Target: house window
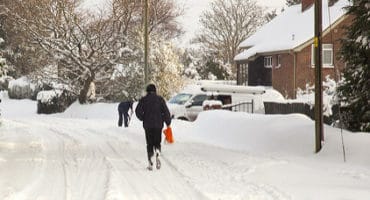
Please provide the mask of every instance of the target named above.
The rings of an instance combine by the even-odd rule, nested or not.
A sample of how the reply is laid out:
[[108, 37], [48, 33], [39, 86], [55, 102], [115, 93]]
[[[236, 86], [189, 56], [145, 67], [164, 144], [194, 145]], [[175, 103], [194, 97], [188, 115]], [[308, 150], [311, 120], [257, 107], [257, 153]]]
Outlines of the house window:
[[324, 44], [322, 45], [323, 51], [322, 49], [323, 53], [322, 51], [323, 66], [327, 66], [332, 67], [333, 65], [333, 45], [331, 44]]
[[264, 57], [264, 67], [267, 68], [272, 68], [272, 56], [266, 56], [268, 57]]
[[[333, 44], [322, 44], [322, 61], [323, 67], [324, 67], [328, 68], [333, 67]], [[315, 48], [313, 44], [311, 47], [311, 64], [313, 68], [315, 65]]]

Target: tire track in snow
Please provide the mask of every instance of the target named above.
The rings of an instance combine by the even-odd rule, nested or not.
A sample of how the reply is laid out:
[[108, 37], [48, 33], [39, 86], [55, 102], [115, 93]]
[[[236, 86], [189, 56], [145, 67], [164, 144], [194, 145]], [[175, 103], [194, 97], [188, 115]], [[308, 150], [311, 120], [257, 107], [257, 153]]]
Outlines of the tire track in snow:
[[[72, 151], [68, 154], [72, 155], [72, 164], [74, 164], [74, 167], [77, 172], [73, 173], [75, 178], [73, 187], [71, 187], [75, 189], [73, 196], [83, 196], [83, 199], [96, 199], [98, 200], [105, 199], [112, 177], [112, 167], [108, 161], [104, 151], [101, 145], [101, 138], [97, 138], [93, 135], [88, 133], [85, 129], [79, 129], [73, 131], [73, 135], [67, 133], [71, 133], [72, 131], [63, 132], [59, 131], [60, 135], [72, 141], [74, 144], [68, 146], [73, 148], [68, 150]], [[87, 188], [79, 188], [79, 183], [80, 181], [78, 176], [82, 176], [86, 179], [94, 179], [93, 177], [85, 177], [91, 175], [96, 176], [95, 178], [94, 184], [91, 184], [91, 182], [83, 184]], [[85, 145], [86, 149], [81, 148], [84, 141], [87, 142], [83, 145]], [[88, 194], [88, 191], [95, 191], [94, 194]], [[97, 172], [102, 172], [104, 173], [92, 174], [96, 171]], [[79, 155], [81, 158], [77, 158]], [[72, 169], [68, 169], [71, 171]]]
[[[54, 134], [49, 130], [43, 126], [30, 126], [28, 122], [22, 122], [18, 120], [17, 123], [22, 123], [22, 127], [26, 127], [27, 137], [42, 138], [41, 142], [31, 142], [34, 140], [31, 140], [30, 145], [23, 147], [14, 149], [18, 151], [21, 150], [20, 155], [17, 156], [15, 166], [17, 168], [21, 168], [25, 164], [27, 164], [27, 172], [30, 177], [23, 187], [17, 186], [17, 190], [13, 192], [11, 197], [6, 197], [9, 199], [26, 200], [41, 199], [45, 199], [45, 192], [50, 194], [53, 190], [55, 183], [59, 180], [51, 179], [49, 175], [54, 174], [47, 171], [54, 162], [54, 157], [48, 157], [48, 154], [51, 140], [55, 141], [55, 137], [49, 137]], [[56, 199], [68, 199], [63, 195], [67, 192], [63, 192], [49, 198]], [[20, 130], [13, 134], [23, 134], [17, 138], [23, 140], [25, 131]], [[17, 176], [16, 183], [23, 179], [24, 174], [20, 173]], [[38, 153], [35, 158], [34, 154], [28, 155], [28, 153], [21, 153], [24, 152]], [[37, 151], [33, 151], [35, 147], [40, 147]], [[40, 130], [44, 134], [40, 136]], [[27, 156], [27, 159], [22, 158]], [[28, 149], [30, 151], [25, 151]]]
[[[146, 192], [150, 193], [152, 189], [157, 196], [158, 197], [152, 196], [152, 199], [172, 199], [167, 196], [175, 196], [177, 191], [164, 191], [163, 188], [168, 189], [179, 187], [188, 192], [185, 198], [183, 193], [173, 198], [180, 199], [208, 199], [200, 191], [193, 187], [177, 169], [169, 161], [165, 161], [165, 163], [169, 163], [169, 167], [164, 165], [160, 171], [155, 170], [152, 172], [146, 170], [145, 167], [148, 164], [144, 162], [146, 157], [145, 144], [137, 142], [136, 134], [124, 134], [120, 135], [104, 134], [104, 138], [106, 138], [106, 144], [110, 149], [111, 153], [105, 153], [112, 155], [114, 159], [110, 158], [106, 159], [113, 165], [113, 177], [119, 180], [113, 182], [129, 187], [128, 191], [135, 194], [145, 193]], [[170, 187], [162, 187], [169, 183], [167, 182], [159, 184], [152, 184], [153, 180], [158, 179], [157, 183], [167, 179], [176, 179], [176, 186]], [[131, 179], [142, 179], [146, 180], [143, 185], [143, 181], [140, 182], [132, 180], [127, 180], [127, 177], [134, 177]], [[89, 131], [97, 134], [101, 134], [99, 131], [90, 129]], [[148, 191], [142, 190], [144, 188], [152, 188]], [[138, 157], [143, 157], [143, 161], [138, 160]], [[144, 198], [135, 197], [142, 200]], [[114, 193], [112, 190], [110, 194]]]
[[67, 200], [71, 199], [72, 196], [70, 191], [71, 185], [70, 181], [68, 177], [69, 172], [68, 174], [67, 166], [69, 161], [66, 158], [67, 151], [66, 150], [66, 145], [65, 140], [69, 140], [73, 142], [73, 143], [77, 143], [78, 142], [71, 137], [54, 128], [49, 128], [50, 131], [56, 134], [60, 139], [61, 142], [60, 149], [61, 147], [60, 154], [62, 158], [61, 163], [63, 173], [64, 181], [64, 199]]
[[189, 180], [186, 180], [186, 175], [180, 172], [180, 170], [178, 170], [174, 164], [169, 161], [166, 157], [162, 155], [161, 157], [170, 168], [175, 172], [180, 175], [180, 176], [185, 178], [184, 181], [187, 186], [192, 188], [195, 192], [199, 198], [200, 199], [208, 199], [208, 197], [207, 197], [199, 190], [192, 185]]
[[[24, 122], [20, 120], [14, 121], [9, 120], [6, 125], [14, 126], [14, 124], [17, 124], [17, 131], [12, 132], [11, 136], [14, 140], [15, 145], [12, 151], [6, 154], [12, 158], [7, 161], [6, 165], [11, 168], [12, 173], [16, 172], [12, 178], [12, 182], [5, 187], [9, 191], [8, 196], [2, 196], [2, 198], [7, 199], [18, 199], [16, 200], [37, 199], [37, 194], [34, 194], [33, 188], [37, 187], [45, 176], [46, 163], [45, 154], [45, 149], [44, 142], [34, 129], [34, 127], [30, 126], [28, 122]], [[27, 172], [21, 169], [23, 168], [27, 168]], [[6, 176], [1, 176], [6, 179]], [[0, 194], [2, 193], [0, 189]]]
[[[290, 200], [291, 197], [278, 188], [262, 183], [250, 183], [250, 177], [264, 168], [278, 165], [285, 165], [287, 161], [276, 159], [270, 157], [262, 158], [240, 152], [223, 149], [218, 147], [192, 143], [192, 144], [178, 142], [175, 146], [171, 146], [171, 150], [166, 156], [167, 160], [171, 159], [174, 167], [189, 180], [190, 184], [194, 185], [197, 189], [201, 191], [211, 199], [239, 199], [263, 199], [286, 200]], [[187, 170], [191, 168], [190, 173]], [[232, 185], [235, 187], [228, 187]], [[184, 163], [181, 165], [178, 163]]]

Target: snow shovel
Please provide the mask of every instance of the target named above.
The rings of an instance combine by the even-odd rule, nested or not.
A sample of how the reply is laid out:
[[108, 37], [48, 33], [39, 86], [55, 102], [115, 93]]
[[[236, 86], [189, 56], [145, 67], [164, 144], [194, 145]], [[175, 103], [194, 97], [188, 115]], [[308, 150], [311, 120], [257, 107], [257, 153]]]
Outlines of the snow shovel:
[[171, 127], [167, 127], [163, 132], [165, 136], [165, 141], [168, 143], [174, 143], [174, 141]]

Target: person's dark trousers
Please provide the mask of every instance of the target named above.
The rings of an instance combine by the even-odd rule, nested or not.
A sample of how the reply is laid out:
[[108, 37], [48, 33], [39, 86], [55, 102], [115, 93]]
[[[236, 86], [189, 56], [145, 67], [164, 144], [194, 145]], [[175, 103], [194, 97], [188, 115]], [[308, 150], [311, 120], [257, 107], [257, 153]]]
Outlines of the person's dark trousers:
[[151, 158], [154, 154], [154, 149], [159, 149], [157, 150], [161, 151], [161, 141], [162, 137], [161, 133], [162, 129], [156, 128], [146, 128], [145, 131], [146, 140], [147, 148], [148, 160], [151, 161]]
[[127, 127], [128, 127], [128, 120], [129, 116], [127, 112], [122, 113], [124, 114], [124, 126]]
[[124, 119], [124, 126], [127, 127], [128, 127], [128, 118], [129, 116], [127, 112], [125, 112], [119, 111], [119, 117], [118, 126], [121, 127]]
[[122, 125], [123, 119], [122, 114], [123, 116], [123, 112], [119, 110], [118, 113], [119, 111], [119, 117], [118, 126], [121, 127]]

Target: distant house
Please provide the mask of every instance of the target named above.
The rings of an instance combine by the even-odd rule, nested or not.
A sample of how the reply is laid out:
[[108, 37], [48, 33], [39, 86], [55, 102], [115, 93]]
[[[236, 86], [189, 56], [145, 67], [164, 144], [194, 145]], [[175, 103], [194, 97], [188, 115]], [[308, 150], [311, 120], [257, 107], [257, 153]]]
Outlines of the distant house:
[[[313, 85], [315, 80], [314, 73], [313, 45], [314, 29], [314, 0], [302, 0], [302, 4], [289, 7], [283, 12], [261, 28], [254, 34], [239, 45], [242, 52], [235, 57], [237, 68], [237, 84], [242, 85], [247, 84], [251, 86], [261, 85], [266, 86], [270, 86], [279, 91], [285, 96], [292, 98], [296, 98], [296, 92], [298, 88], [304, 89], [307, 84]], [[344, 63], [338, 58], [338, 54], [341, 47], [340, 39], [344, 38], [345, 33], [344, 26], [348, 26], [351, 22], [352, 18], [345, 14], [346, 12], [343, 8], [349, 5], [348, 0], [323, 0], [322, 5], [323, 16], [322, 25], [323, 35], [322, 44], [322, 54], [323, 66], [322, 77], [329, 75], [333, 79], [337, 79], [339, 72], [344, 68]]]

